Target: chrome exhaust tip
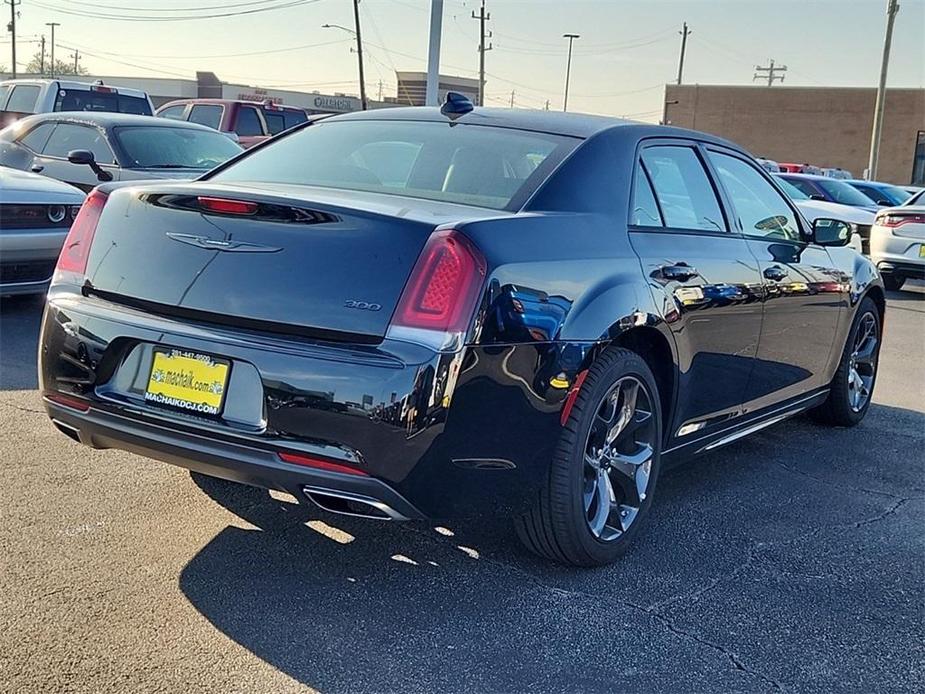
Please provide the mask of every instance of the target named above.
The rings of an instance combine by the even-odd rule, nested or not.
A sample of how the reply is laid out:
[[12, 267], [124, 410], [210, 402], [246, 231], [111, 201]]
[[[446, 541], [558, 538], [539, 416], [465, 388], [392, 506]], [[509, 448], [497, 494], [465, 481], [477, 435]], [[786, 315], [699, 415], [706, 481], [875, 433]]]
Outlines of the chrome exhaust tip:
[[52, 422], [58, 430], [76, 442], [81, 444], [80, 434], [79, 429], [71, 425], [65, 423], [55, 418], [52, 418]]
[[302, 490], [306, 497], [321, 509], [334, 513], [356, 517], [381, 520], [408, 520], [410, 519], [380, 500], [364, 495], [344, 491], [327, 489], [309, 486], [303, 486]]

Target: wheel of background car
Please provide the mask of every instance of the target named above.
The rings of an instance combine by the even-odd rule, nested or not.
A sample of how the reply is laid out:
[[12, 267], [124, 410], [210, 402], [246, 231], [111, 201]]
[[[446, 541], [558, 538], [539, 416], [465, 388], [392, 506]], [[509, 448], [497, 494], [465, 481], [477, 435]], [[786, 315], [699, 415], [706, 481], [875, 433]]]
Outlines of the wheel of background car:
[[553, 458], [549, 477], [532, 509], [516, 521], [515, 526], [519, 537], [530, 550], [552, 560], [575, 566], [599, 566], [612, 562], [626, 550], [642, 526], [651, 505], [659, 468], [661, 432], [661, 412], [655, 379], [645, 361], [636, 353], [623, 349], [611, 348], [604, 352], [590, 368], [576, 397]]
[[857, 425], [865, 416], [870, 405], [876, 380], [881, 342], [881, 318], [879, 310], [871, 297], [866, 297], [859, 306], [845, 345], [840, 362], [832, 381], [828, 398], [822, 405], [810, 412], [813, 418], [824, 424], [848, 427]]

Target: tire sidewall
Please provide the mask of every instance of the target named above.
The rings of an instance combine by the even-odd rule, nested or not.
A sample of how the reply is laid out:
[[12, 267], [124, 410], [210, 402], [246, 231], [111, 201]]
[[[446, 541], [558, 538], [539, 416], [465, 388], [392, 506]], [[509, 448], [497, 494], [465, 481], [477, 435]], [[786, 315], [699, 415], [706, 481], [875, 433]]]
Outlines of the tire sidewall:
[[[838, 404], [852, 424], [859, 423], [865, 416], [872, 402], [874, 392], [879, 374], [879, 358], [882, 345], [882, 322], [880, 314], [871, 298], [866, 297], [859, 306], [855, 316], [844, 347], [841, 362], [836, 377], [840, 380], [832, 392], [841, 400]], [[856, 411], [850, 405], [847, 381], [849, 364], [855, 341], [863, 317], [868, 313], [872, 314], [876, 323], [877, 335], [878, 342], [875, 351], [874, 372], [870, 390], [870, 394], [862, 407]]]

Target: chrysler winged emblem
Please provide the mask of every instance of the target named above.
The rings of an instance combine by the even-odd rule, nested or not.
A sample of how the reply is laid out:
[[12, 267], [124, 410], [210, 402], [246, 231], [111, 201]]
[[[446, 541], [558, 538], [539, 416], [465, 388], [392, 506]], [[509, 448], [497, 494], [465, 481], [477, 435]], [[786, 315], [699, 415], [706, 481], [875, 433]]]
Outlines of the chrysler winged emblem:
[[283, 248], [251, 243], [229, 240], [214, 239], [204, 236], [200, 236], [171, 232], [167, 232], [166, 236], [176, 241], [207, 250], [212, 250], [226, 252], [246, 252], [263, 253], [278, 252]]

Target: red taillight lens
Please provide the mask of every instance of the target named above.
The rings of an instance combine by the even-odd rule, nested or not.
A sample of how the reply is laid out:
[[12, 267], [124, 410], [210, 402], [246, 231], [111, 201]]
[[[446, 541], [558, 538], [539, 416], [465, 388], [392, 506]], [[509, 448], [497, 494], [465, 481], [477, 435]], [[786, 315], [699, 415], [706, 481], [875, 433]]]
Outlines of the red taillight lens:
[[876, 224], [887, 227], [892, 228], [898, 227], [910, 223], [925, 224], [925, 215], [921, 214], [895, 214], [891, 214], [878, 216], [876, 220]]
[[88, 412], [90, 408], [90, 402], [84, 399], [57, 392], [50, 392], [45, 394], [46, 399], [60, 405], [83, 412]]
[[444, 230], [433, 233], [420, 255], [402, 294], [392, 322], [393, 326], [433, 330], [445, 333], [457, 333], [466, 331], [478, 298], [486, 271], [486, 264], [482, 255], [464, 235], [454, 230]]
[[81, 207], [68, 232], [58, 259], [56, 270], [75, 273], [81, 275], [85, 274], [89, 253], [102, 211], [108, 199], [107, 194], [94, 190], [86, 199]]
[[254, 215], [258, 210], [258, 204], [254, 202], [229, 199], [199, 196], [198, 201], [200, 208], [206, 211], [223, 214], [242, 215]]
[[280, 459], [288, 463], [301, 465], [327, 471], [362, 476], [369, 476], [366, 472], [343, 464], [304, 454], [279, 452]]

